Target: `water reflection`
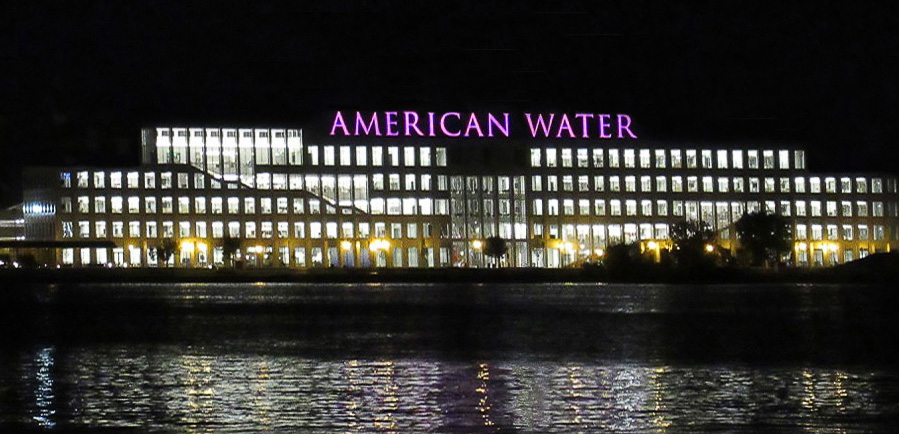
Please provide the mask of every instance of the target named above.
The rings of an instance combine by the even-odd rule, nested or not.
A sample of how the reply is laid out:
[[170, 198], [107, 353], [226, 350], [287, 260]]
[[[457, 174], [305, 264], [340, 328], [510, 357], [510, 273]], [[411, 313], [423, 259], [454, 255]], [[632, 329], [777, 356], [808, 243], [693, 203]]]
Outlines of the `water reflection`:
[[[436, 431], [493, 432], [503, 427], [530, 432], [579, 431], [665, 431], [670, 428], [695, 429], [796, 426], [836, 429], [861, 419], [896, 411], [876, 390], [897, 387], [897, 378], [880, 373], [816, 367], [766, 369], [734, 366], [687, 367], [605, 363], [561, 363], [537, 360], [441, 361], [426, 359], [372, 360], [335, 360], [221, 352], [219, 348], [193, 348], [185, 355], [178, 346], [110, 346], [75, 349], [58, 358], [51, 347], [35, 352], [29, 382], [34, 385], [33, 421], [36, 426], [53, 428], [56, 418], [65, 418], [70, 426], [166, 429], [181, 429], [191, 432], [304, 429], [386, 433]], [[66, 396], [59, 396], [60, 383], [66, 385]]]
[[34, 391], [34, 415], [32, 418], [40, 428], [53, 428], [56, 424], [54, 420], [55, 411], [54, 406], [54, 380], [52, 370], [54, 366], [54, 347], [46, 347], [39, 350], [36, 354], [34, 360], [34, 365], [36, 369], [34, 377], [35, 386]]
[[831, 431], [886, 431], [899, 419], [899, 370], [891, 349], [897, 346], [896, 292], [856, 288], [708, 287], [557, 285], [477, 286], [353, 285], [135, 285], [56, 288], [53, 299], [25, 314], [0, 315], [0, 326], [21, 331], [19, 340], [0, 352], [0, 430], [100, 428], [195, 432], [295, 431], [328, 432], [634, 432], [826, 430]]

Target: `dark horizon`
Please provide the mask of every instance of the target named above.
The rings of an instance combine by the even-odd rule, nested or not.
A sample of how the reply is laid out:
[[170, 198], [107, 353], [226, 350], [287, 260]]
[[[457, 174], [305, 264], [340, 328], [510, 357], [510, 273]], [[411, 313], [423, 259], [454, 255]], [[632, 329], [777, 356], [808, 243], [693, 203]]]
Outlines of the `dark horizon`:
[[550, 7], [542, 4], [452, 4], [446, 7], [399, 2], [382, 5], [362, 1], [304, 6], [272, 3], [227, 7], [215, 3], [85, 2], [73, 4], [6, 4], [0, 8], [5, 33], [0, 42], [0, 145], [0, 204], [9, 205], [21, 200], [21, 167], [33, 165], [133, 166], [139, 163], [140, 127], [157, 125], [205, 126], [226, 125], [298, 126], [336, 110], [483, 110], [628, 113], [644, 141], [777, 142], [805, 147], [811, 171], [880, 172], [899, 174], [899, 156], [890, 140], [899, 130], [893, 119], [899, 118], [899, 33], [894, 31], [897, 5], [827, 5], [808, 11], [800, 3], [762, 7], [750, 2], [660, 8], [579, 2]]

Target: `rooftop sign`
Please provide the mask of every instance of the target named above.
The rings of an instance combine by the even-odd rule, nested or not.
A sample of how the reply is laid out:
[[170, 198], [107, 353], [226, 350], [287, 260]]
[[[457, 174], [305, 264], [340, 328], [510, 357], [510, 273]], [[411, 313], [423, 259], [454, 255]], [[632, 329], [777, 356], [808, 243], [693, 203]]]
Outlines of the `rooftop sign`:
[[571, 139], [638, 139], [631, 128], [631, 117], [626, 114], [562, 113], [524, 113], [518, 124], [514, 123], [509, 113], [474, 113], [446, 112], [442, 113], [409, 111], [344, 112], [336, 111], [330, 131], [330, 136], [414, 137], [481, 138], [509, 137], [515, 125], [526, 126], [526, 133], [534, 138]]

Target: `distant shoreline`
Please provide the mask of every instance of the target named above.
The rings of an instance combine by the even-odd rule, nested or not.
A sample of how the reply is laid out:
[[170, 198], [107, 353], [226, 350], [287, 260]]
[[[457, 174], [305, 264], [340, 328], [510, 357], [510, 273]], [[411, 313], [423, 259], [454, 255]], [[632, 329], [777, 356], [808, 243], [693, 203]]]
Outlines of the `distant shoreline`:
[[314, 268], [310, 269], [258, 268], [245, 269], [123, 268], [0, 269], [0, 282], [7, 283], [161, 283], [298, 282], [335, 282], [339, 283], [416, 282], [426, 283], [441, 282], [527, 283], [536, 282], [559, 283], [566, 282], [669, 283], [880, 283], [899, 282], [899, 268], [896, 264], [896, 255], [888, 254], [879, 259], [835, 268], [784, 268], [779, 270], [756, 268], [717, 267], [687, 270], [650, 267], [616, 272], [600, 267], [570, 268], [565, 269], [517, 268], [484, 269], [450, 268], [411, 269], [407, 268]]

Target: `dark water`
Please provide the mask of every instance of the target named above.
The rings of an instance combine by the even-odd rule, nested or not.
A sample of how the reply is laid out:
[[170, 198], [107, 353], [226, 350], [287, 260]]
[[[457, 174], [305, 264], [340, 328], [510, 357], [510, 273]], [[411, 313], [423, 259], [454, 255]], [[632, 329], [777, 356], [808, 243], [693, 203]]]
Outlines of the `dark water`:
[[158, 285], [62, 285], [33, 287], [35, 303], [0, 308], [5, 339], [0, 357], [0, 432], [23, 430], [137, 430], [201, 432], [293, 431], [330, 432], [580, 432], [750, 431], [853, 432], [892, 431], [899, 423], [898, 291], [887, 287], [806, 285], [748, 286], [604, 285], [587, 284], [429, 285], [162, 284]]

